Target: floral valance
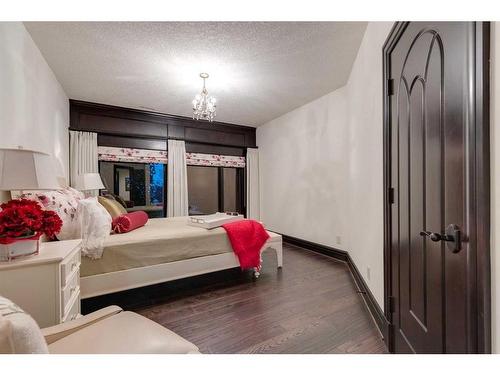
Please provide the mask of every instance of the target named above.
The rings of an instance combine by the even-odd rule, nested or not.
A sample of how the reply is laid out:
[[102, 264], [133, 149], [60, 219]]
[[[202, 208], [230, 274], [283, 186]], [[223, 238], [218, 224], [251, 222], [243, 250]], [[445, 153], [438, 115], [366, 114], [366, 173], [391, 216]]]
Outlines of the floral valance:
[[230, 167], [243, 168], [245, 167], [245, 157], [218, 155], [195, 153], [186, 153], [186, 161], [187, 165], [212, 166]]
[[[138, 149], [100, 146], [98, 148], [98, 159], [104, 161], [130, 162], [139, 163], [157, 163], [166, 164], [168, 160], [166, 151], [162, 151]], [[194, 153], [186, 153], [186, 165], [211, 166], [245, 168], [245, 157]]]
[[111, 161], [131, 162], [142, 163], [156, 163], [167, 164], [167, 152], [165, 151], [148, 150], [140, 149], [126, 148], [112, 147], [98, 146], [98, 160]]

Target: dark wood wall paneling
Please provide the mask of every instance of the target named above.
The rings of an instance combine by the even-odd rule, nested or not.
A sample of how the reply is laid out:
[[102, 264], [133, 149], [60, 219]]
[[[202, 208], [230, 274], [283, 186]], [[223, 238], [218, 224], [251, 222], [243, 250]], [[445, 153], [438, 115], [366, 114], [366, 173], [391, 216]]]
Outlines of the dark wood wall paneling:
[[240, 156], [245, 156], [247, 147], [256, 147], [256, 139], [255, 128], [251, 127], [219, 122], [196, 121], [190, 118], [94, 103], [70, 100], [70, 130], [89, 131], [98, 133], [98, 144], [103, 146], [124, 147], [159, 150], [167, 150], [167, 139], [185, 140], [187, 152], [193, 152]]
[[135, 148], [142, 149], [157, 150], [162, 151], [167, 149], [167, 139], [153, 139], [132, 137], [122, 136], [118, 136], [106, 134], [98, 134], [98, 145], [102, 146], [115, 147]]

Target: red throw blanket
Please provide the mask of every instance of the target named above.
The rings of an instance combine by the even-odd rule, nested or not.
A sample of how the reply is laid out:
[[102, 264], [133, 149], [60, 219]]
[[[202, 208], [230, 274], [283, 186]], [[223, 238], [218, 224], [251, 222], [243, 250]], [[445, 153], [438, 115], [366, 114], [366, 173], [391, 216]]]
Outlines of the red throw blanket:
[[136, 211], [130, 213], [124, 214], [117, 217], [112, 221], [112, 228], [115, 233], [126, 233], [145, 225], [148, 220], [148, 215], [143, 211]]
[[242, 220], [222, 225], [222, 226], [226, 231], [234, 251], [238, 258], [242, 269], [255, 268], [260, 269], [261, 263], [260, 251], [264, 244], [269, 238], [269, 236], [262, 224], [254, 220]]

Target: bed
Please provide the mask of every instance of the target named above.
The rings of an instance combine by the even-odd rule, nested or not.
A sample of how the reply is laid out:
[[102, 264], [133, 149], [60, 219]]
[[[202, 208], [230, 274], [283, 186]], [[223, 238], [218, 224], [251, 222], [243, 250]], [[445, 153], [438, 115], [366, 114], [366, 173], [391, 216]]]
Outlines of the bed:
[[[145, 226], [128, 233], [110, 236], [106, 241], [102, 258], [94, 260], [86, 257], [82, 257], [81, 272], [81, 298], [87, 298], [168, 281], [231, 268], [239, 266], [239, 262], [233, 251], [225, 230], [221, 228], [208, 230], [187, 225], [187, 217], [161, 218], [150, 219]], [[276, 253], [278, 267], [282, 267], [282, 239], [280, 235], [269, 231], [270, 238], [262, 248], [260, 253], [272, 248]], [[254, 270], [255, 276], [259, 276], [258, 270]]]

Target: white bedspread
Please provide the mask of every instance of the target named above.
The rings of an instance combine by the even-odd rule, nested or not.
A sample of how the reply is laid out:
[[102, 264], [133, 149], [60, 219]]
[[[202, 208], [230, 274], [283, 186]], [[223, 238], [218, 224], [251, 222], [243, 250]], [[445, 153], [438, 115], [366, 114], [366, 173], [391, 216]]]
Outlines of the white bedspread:
[[225, 230], [221, 227], [210, 230], [188, 226], [188, 217], [177, 217], [175, 218], [162, 218], [150, 219], [145, 226], [128, 233], [112, 235], [104, 241], [104, 251], [102, 257], [94, 260], [86, 257], [82, 257], [81, 277], [164, 263], [199, 257], [224, 253], [233, 251]]

